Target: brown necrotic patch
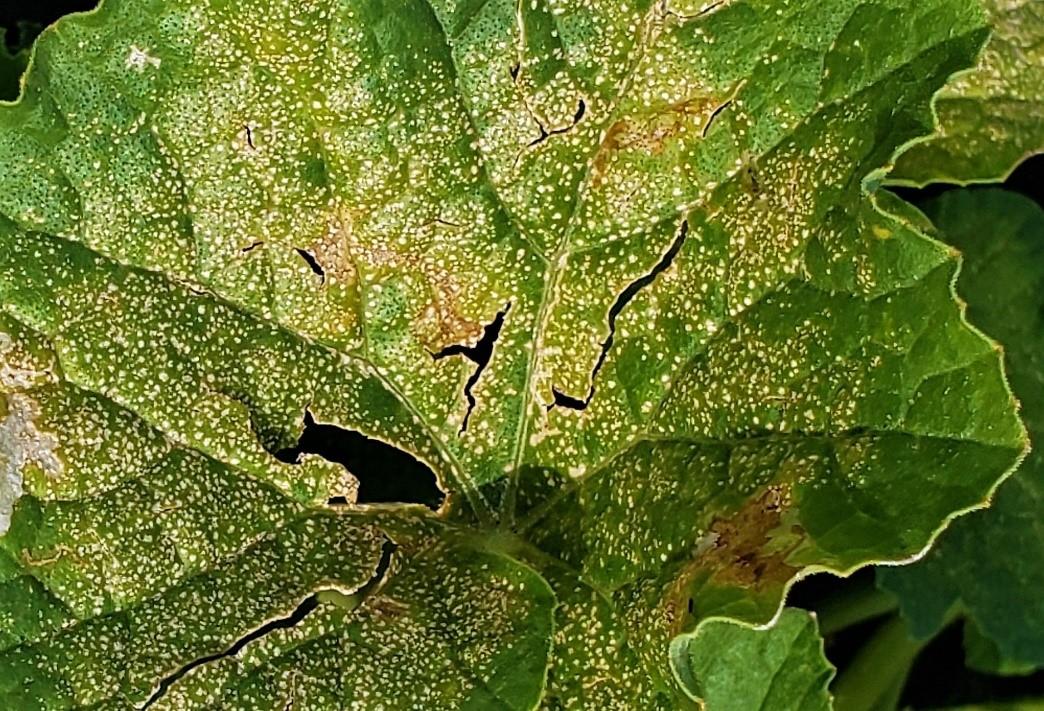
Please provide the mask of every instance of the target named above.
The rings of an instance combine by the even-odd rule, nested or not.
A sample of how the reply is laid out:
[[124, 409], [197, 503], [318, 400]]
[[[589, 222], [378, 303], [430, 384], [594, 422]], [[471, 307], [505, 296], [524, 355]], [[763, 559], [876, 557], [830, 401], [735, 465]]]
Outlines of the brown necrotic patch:
[[357, 271], [353, 258], [351, 246], [353, 223], [351, 214], [345, 210], [336, 210], [327, 218], [326, 233], [307, 246], [306, 250], [322, 268], [325, 281], [344, 284], [354, 283], [357, 279]]
[[482, 323], [466, 315], [461, 304], [465, 289], [454, 273], [432, 255], [425, 241], [466, 228], [452, 220], [437, 215], [415, 228], [416, 232], [408, 247], [399, 248], [387, 237], [364, 239], [355, 233], [355, 218], [349, 209], [341, 209], [331, 224], [330, 232], [324, 241], [325, 247], [312, 247], [325, 266], [328, 276], [332, 276], [331, 263], [349, 271], [353, 279], [360, 270], [367, 275], [367, 283], [375, 283], [390, 275], [402, 275], [423, 284], [428, 298], [417, 305], [411, 327], [419, 343], [430, 352], [437, 352], [451, 344], [471, 341], [480, 337], [483, 331]]
[[784, 509], [789, 506], [789, 488], [784, 486], [770, 486], [759, 496], [750, 500], [737, 512], [731, 516], [715, 520], [710, 526], [709, 534], [713, 539], [712, 545], [697, 558], [697, 565], [713, 572], [713, 580], [726, 585], [757, 589], [777, 584], [781, 585], [790, 579], [797, 569], [784, 563], [793, 546], [770, 552], [771, 534], [781, 527]]
[[787, 529], [786, 520], [791, 505], [789, 484], [777, 484], [768, 487], [732, 514], [716, 518], [697, 544], [694, 557], [674, 582], [664, 600], [665, 613], [675, 634], [687, 628], [695, 614], [695, 596], [708, 589], [741, 589], [756, 596], [783, 588], [800, 569], [786, 560], [804, 539], [804, 531], [794, 524]]
[[660, 155], [674, 140], [693, 135], [705, 138], [713, 124], [732, 103], [742, 85], [741, 81], [726, 98], [722, 99], [720, 95], [697, 95], [667, 105], [651, 113], [620, 119], [609, 126], [592, 160], [590, 171], [592, 185], [596, 187], [603, 181], [610, 165], [617, 155], [626, 151], [635, 151], [645, 155]]

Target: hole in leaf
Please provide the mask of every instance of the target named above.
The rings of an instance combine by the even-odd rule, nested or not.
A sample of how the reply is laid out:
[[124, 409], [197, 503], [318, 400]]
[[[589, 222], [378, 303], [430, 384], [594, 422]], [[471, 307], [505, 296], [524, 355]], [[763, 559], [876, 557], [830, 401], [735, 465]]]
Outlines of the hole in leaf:
[[586, 409], [594, 395], [596, 378], [605, 361], [614, 341], [617, 317], [640, 290], [652, 284], [658, 276], [669, 268], [682, 247], [688, 234], [688, 221], [683, 220], [673, 243], [649, 272], [630, 283], [618, 296], [608, 313], [608, 336], [602, 345], [601, 352], [591, 374], [591, 385], [586, 397], [582, 399], [562, 392], [553, 387], [554, 402], [546, 408], [549, 410], [557, 406], [580, 411]]
[[498, 339], [511, 304], [507, 303], [502, 310], [497, 313], [493, 321], [486, 325], [482, 337], [474, 346], [459, 344], [453, 344], [431, 355], [436, 361], [446, 357], [460, 355], [475, 363], [477, 367], [466, 383], [464, 393], [468, 403], [468, 408], [458, 434], [463, 434], [467, 428], [468, 422], [476, 403], [472, 390], [477, 383], [492, 356], [495, 344]]
[[[439, 488], [435, 474], [428, 466], [405, 451], [379, 440], [367, 437], [361, 433], [334, 425], [316, 422], [310, 412], [306, 411], [303, 432], [295, 446], [274, 452], [276, 458], [286, 463], [298, 464], [302, 454], [313, 454], [345, 467], [359, 482], [357, 504], [391, 503], [417, 503], [437, 511], [445, 499], [445, 493]], [[345, 497], [337, 496], [327, 502], [332, 505], [347, 504]]]

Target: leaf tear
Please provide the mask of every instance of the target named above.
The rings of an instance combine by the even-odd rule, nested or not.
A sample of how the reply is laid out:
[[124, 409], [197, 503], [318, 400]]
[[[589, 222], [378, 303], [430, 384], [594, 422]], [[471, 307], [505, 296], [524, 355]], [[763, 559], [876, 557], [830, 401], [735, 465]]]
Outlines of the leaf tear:
[[706, 4], [697, 12], [690, 14], [681, 13], [675, 10], [671, 7], [669, 2], [665, 0], [662, 5], [662, 12], [665, 17], [673, 18], [680, 23], [684, 24], [704, 17], [715, 12], [727, 4], [727, 0], [719, 0]]
[[539, 135], [527, 144], [518, 154], [515, 161], [516, 165], [526, 151], [536, 147], [554, 136], [564, 134], [576, 127], [584, 117], [587, 109], [586, 103], [582, 98], [578, 100], [578, 107], [570, 123], [564, 126], [549, 130], [545, 127], [544, 123], [535, 117], [539, 130]]
[[[320, 605], [322, 591], [317, 591], [308, 595], [287, 615], [269, 621], [241, 637], [224, 650], [192, 661], [163, 678], [146, 701], [139, 707], [139, 711], [145, 711], [163, 697], [175, 683], [196, 668], [224, 658], [236, 656], [251, 643], [279, 630], [291, 628], [299, 624]], [[381, 555], [371, 578], [353, 594], [359, 604], [383, 583], [390, 568], [392, 557], [397, 548], [396, 544], [385, 536], [381, 549]]]
[[304, 260], [308, 265], [311, 270], [320, 280], [320, 284], [325, 284], [326, 276], [324, 268], [322, 267], [313, 253], [303, 248], [295, 248], [295, 250]]
[[606, 360], [615, 338], [616, 322], [619, 315], [642, 289], [652, 284], [658, 276], [671, 267], [675, 258], [680, 251], [687, 237], [689, 228], [687, 220], [683, 220], [672, 244], [650, 271], [630, 283], [617, 297], [608, 314], [608, 336], [602, 344], [600, 355], [591, 373], [589, 391], [583, 399], [567, 394], [554, 387], [552, 389], [554, 397], [553, 403], [547, 406], [548, 412], [556, 406], [579, 411], [586, 410], [595, 393], [595, 381]]
[[464, 357], [476, 364], [476, 368], [466, 382], [464, 393], [468, 403], [468, 408], [458, 434], [462, 434], [466, 431], [470, 416], [477, 403], [473, 393], [473, 389], [491, 359], [495, 344], [498, 339], [508, 312], [511, 306], [509, 301], [502, 310], [497, 313], [493, 321], [483, 327], [483, 335], [475, 345], [471, 346], [460, 344], [455, 344], [448, 346], [431, 355], [435, 361], [446, 357], [459, 355]]

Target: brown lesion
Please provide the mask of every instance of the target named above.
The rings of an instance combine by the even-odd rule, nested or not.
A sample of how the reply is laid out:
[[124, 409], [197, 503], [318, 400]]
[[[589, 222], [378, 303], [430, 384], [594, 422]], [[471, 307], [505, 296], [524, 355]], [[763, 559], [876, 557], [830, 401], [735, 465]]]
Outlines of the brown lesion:
[[696, 548], [696, 555], [679, 576], [665, 598], [665, 615], [671, 628], [680, 628], [693, 611], [690, 599], [694, 587], [741, 588], [755, 594], [782, 588], [800, 569], [787, 562], [788, 557], [804, 541], [804, 530], [796, 524], [787, 527], [787, 514], [791, 509], [790, 483], [770, 485], [731, 515], [716, 518]]
[[410, 612], [410, 608], [407, 604], [385, 595], [371, 597], [366, 603], [367, 609], [370, 614], [379, 618], [393, 620], [404, 616]]
[[784, 512], [790, 508], [790, 485], [771, 485], [757, 497], [750, 500], [732, 516], [715, 520], [710, 527], [710, 532], [716, 537], [712, 546], [696, 559], [696, 563], [702, 568], [714, 571], [715, 582], [758, 590], [787, 582], [796, 570], [784, 561], [800, 539], [781, 550], [768, 552], [773, 536], [782, 526]]
[[[341, 209], [331, 220], [331, 226], [324, 241], [311, 247], [317, 261], [323, 265], [328, 277], [357, 283], [361, 265], [376, 271], [421, 277], [429, 297], [413, 317], [413, 330], [421, 344], [430, 352], [437, 352], [451, 343], [476, 343], [483, 333], [483, 323], [462, 314], [461, 300], [465, 288], [450, 271], [437, 265], [423, 249], [395, 249], [385, 239], [372, 239], [363, 244], [354, 230], [354, 217], [348, 209]], [[435, 216], [415, 229], [422, 231], [433, 231], [437, 234], [456, 232], [464, 228], [460, 224], [440, 216]]]
[[650, 155], [659, 155], [676, 139], [687, 134], [705, 138], [712, 124], [733, 103], [744, 82], [739, 82], [727, 96], [698, 93], [685, 99], [668, 104], [648, 114], [620, 119], [609, 126], [592, 160], [591, 169], [591, 182], [595, 187], [603, 181], [609, 164], [615, 154], [629, 150], [640, 151]]

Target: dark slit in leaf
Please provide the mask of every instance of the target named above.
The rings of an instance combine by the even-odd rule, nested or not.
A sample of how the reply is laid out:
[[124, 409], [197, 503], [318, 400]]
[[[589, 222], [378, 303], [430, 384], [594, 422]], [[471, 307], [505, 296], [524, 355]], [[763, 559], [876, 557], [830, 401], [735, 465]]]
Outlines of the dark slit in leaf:
[[724, 4], [724, 0], [720, 0], [705, 7], [693, 14], [686, 14], [680, 13], [674, 10], [666, 3], [664, 5], [664, 17], [673, 17], [683, 24], [703, 17], [711, 13], [716, 10]]
[[[440, 509], [446, 494], [439, 488], [435, 474], [428, 466], [405, 451], [379, 440], [370, 438], [358, 432], [330, 424], [316, 422], [311, 413], [306, 410], [303, 431], [295, 446], [277, 451], [274, 456], [285, 463], [298, 464], [302, 454], [312, 454], [344, 466], [359, 482], [357, 504], [393, 503], [412, 503], [425, 505], [433, 510]], [[333, 497], [328, 503], [335, 505], [348, 503], [344, 497]]]
[[224, 651], [194, 660], [163, 679], [155, 691], [140, 708], [145, 709], [151, 706], [163, 696], [175, 682], [195, 668], [217, 660], [235, 655], [250, 643], [268, 634], [280, 629], [285, 629], [295, 626], [318, 607], [318, 595], [314, 593], [305, 598], [289, 615], [271, 621], [242, 637]]
[[720, 114], [732, 104], [733, 100], [729, 99], [714, 109], [706, 121], [702, 130], [701, 137], [706, 138], [713, 124]]
[[[240, 638], [222, 652], [208, 655], [192, 661], [162, 679], [156, 689], [140, 708], [143, 711], [154, 704], [167, 693], [171, 686], [195, 668], [225, 658], [235, 656], [249, 644], [277, 630], [290, 628], [297, 625], [319, 606], [319, 593], [313, 593], [305, 597], [290, 614], [270, 621]], [[354, 593], [362, 600], [382, 583], [390, 566], [391, 558], [397, 547], [395, 543], [386, 538], [382, 544], [381, 555], [373, 576]]]
[[587, 408], [595, 394], [595, 380], [606, 359], [614, 341], [617, 317], [641, 289], [653, 283], [658, 276], [669, 268], [682, 247], [688, 234], [688, 222], [684, 219], [673, 242], [667, 251], [650, 271], [629, 284], [618, 296], [608, 313], [608, 335], [602, 346], [599, 357], [592, 371], [590, 389], [584, 399], [569, 395], [553, 387], [554, 402], [546, 407], [549, 410], [556, 406], [581, 411]]
[[464, 393], [468, 403], [468, 408], [458, 434], [463, 434], [466, 430], [470, 416], [476, 404], [475, 398], [472, 391], [491, 358], [495, 344], [498, 338], [511, 305], [509, 301], [502, 310], [497, 313], [493, 321], [485, 326], [483, 335], [475, 345], [453, 344], [431, 355], [436, 361], [446, 357], [461, 355], [476, 364], [476, 368], [466, 383]]
[[368, 596], [377, 588], [383, 584], [388, 571], [390, 567], [392, 557], [398, 547], [396, 543], [386, 536], [382, 543], [381, 556], [376, 567], [373, 575], [355, 594], [360, 600], [364, 599]]
[[320, 279], [320, 283], [325, 283], [325, 271], [319, 263], [315, 256], [307, 250], [299, 248], [294, 249], [306, 262], [314, 274], [316, 274]]
[[586, 102], [581, 98], [578, 103], [578, 108], [574, 115], [572, 122], [569, 125], [549, 131], [548, 132], [542, 123], [538, 124], [540, 131], [540, 135], [528, 144], [526, 148], [531, 148], [545, 141], [552, 136], [563, 134], [574, 128], [582, 119], [586, 112]]

